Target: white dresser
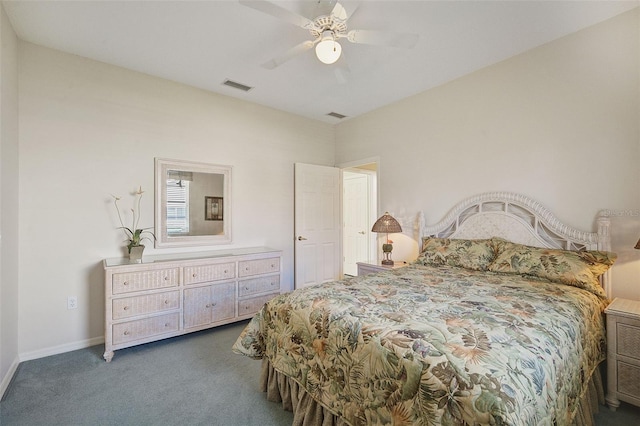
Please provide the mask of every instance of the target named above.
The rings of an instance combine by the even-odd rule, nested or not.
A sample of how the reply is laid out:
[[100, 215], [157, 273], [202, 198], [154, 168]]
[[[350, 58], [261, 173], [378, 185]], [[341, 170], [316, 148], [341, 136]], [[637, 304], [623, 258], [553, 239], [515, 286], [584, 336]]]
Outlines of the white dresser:
[[607, 330], [607, 393], [606, 400], [611, 410], [615, 411], [622, 400], [640, 407], [640, 301], [617, 298], [605, 309]]
[[229, 250], [154, 256], [145, 256], [140, 263], [130, 263], [127, 258], [104, 259], [105, 279], [105, 347], [104, 358], [108, 363], [113, 358], [115, 350], [213, 327], [252, 317], [265, 302], [281, 292], [282, 251], [261, 247]]

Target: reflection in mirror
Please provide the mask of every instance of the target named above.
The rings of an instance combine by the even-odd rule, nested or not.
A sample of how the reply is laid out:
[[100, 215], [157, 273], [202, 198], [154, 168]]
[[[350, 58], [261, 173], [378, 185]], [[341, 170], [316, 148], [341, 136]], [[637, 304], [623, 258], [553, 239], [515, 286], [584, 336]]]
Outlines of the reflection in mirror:
[[231, 167], [209, 164], [174, 160], [156, 159], [156, 247], [164, 247], [231, 243], [230, 191], [231, 179]]

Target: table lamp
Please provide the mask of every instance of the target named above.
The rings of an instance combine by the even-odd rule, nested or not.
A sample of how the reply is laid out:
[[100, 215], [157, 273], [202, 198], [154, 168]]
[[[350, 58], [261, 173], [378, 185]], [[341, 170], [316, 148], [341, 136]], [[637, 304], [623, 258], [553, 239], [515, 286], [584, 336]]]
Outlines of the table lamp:
[[384, 215], [377, 219], [372, 228], [372, 232], [381, 233], [387, 233], [386, 240], [382, 247], [384, 257], [381, 263], [384, 265], [392, 266], [394, 263], [390, 256], [393, 248], [392, 243], [389, 239], [388, 234], [393, 233], [402, 232], [402, 228], [396, 219], [391, 216], [387, 211]]

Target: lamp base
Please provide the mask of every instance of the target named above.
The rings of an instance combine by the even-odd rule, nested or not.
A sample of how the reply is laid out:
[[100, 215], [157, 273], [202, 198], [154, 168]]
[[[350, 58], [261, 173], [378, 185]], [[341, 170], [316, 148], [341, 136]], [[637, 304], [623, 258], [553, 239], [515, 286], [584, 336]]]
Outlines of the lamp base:
[[[381, 262], [382, 265], [389, 266], [393, 266], [394, 264], [393, 260], [391, 258], [391, 250], [383, 250], [383, 259]], [[389, 244], [385, 244], [389, 246], [391, 245]]]

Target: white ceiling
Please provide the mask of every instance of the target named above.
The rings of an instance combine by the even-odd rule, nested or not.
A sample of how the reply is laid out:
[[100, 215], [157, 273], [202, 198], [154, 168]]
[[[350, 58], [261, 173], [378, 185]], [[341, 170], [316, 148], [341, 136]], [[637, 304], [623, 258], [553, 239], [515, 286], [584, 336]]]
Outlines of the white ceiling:
[[[525, 1], [400, 1], [362, 0], [349, 21], [349, 29], [388, 30], [418, 34], [420, 38], [416, 46], [410, 50], [342, 42], [344, 57], [335, 65], [323, 65], [310, 50], [270, 71], [260, 65], [311, 37], [308, 31], [230, 0], [220, 1], [3, 1], [5, 10], [19, 38], [26, 41], [156, 76], [329, 123], [336, 123], [341, 120], [325, 115], [332, 112], [354, 117], [436, 86], [637, 7], [639, 1]], [[309, 18], [325, 13], [327, 0], [273, 2]], [[244, 92], [221, 85], [226, 78], [253, 87], [252, 91]], [[344, 6], [353, 7], [355, 2], [343, 0]]]

